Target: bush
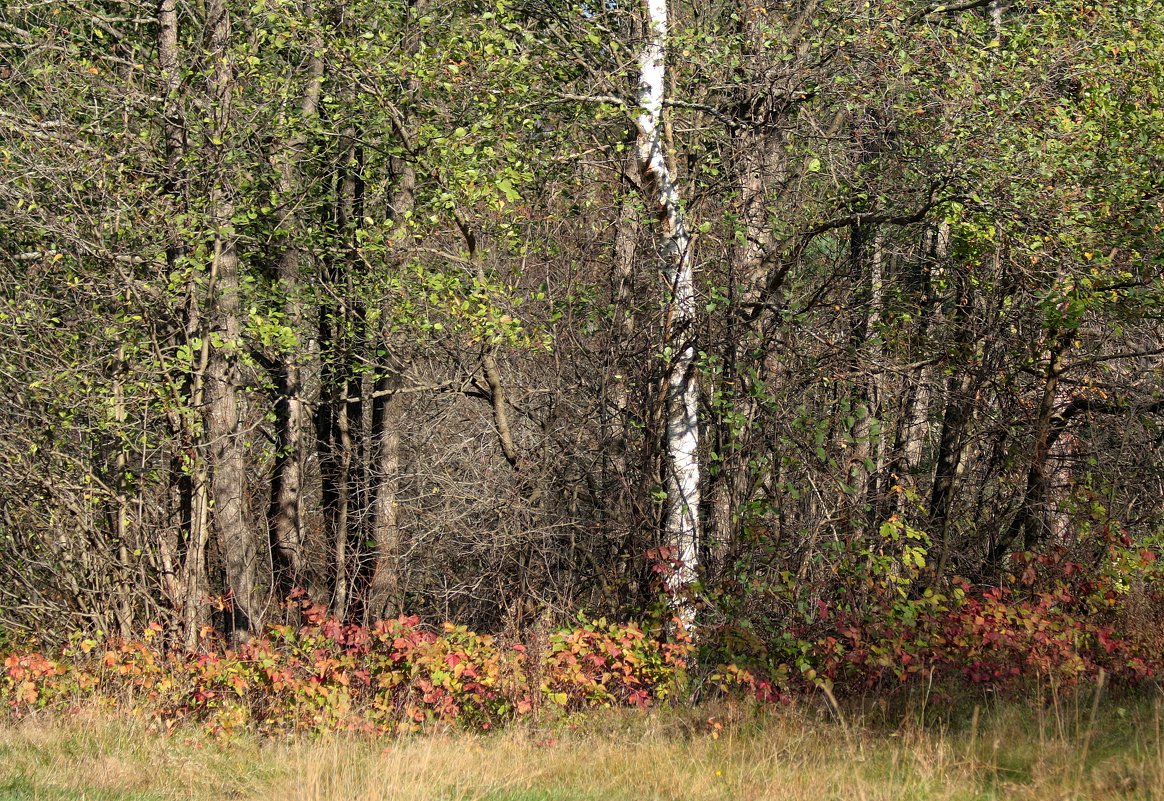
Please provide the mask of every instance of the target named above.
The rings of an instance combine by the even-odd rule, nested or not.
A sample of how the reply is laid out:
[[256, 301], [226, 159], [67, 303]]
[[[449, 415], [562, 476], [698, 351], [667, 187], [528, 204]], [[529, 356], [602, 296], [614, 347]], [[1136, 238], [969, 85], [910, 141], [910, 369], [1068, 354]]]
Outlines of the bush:
[[[669, 698], [683, 680], [688, 642], [665, 643], [646, 636], [638, 626], [583, 621], [579, 628], [555, 633], [531, 671], [529, 648], [450, 624], [433, 631], [411, 616], [380, 622], [369, 628], [343, 624], [309, 603], [303, 603], [303, 627], [276, 626], [234, 651], [209, 638], [195, 654], [165, 647], [166, 633], [155, 623], [134, 641], [77, 639], [54, 660], [36, 652], [8, 653], [0, 679], [0, 701], [11, 716], [40, 709], [68, 710], [83, 702], [96, 703], [150, 718], [165, 730], [181, 722], [198, 722], [214, 732], [229, 733], [245, 728], [267, 732], [349, 730], [372, 732], [410, 732], [449, 725], [486, 731], [525, 716], [619, 705], [647, 706]], [[535, 686], [530, 675], [542, 677]]]

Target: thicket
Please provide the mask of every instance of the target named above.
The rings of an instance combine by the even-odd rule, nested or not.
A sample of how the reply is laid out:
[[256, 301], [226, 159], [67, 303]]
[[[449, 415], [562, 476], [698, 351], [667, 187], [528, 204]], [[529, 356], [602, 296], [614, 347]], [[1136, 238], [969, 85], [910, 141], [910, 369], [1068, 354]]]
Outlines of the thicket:
[[[15, 0], [0, 8], [0, 644], [6, 653], [4, 699], [15, 711], [94, 697], [218, 725], [397, 727], [431, 719], [489, 726], [541, 709], [641, 703], [729, 690], [777, 699], [825, 684], [839, 693], [968, 682], [998, 686], [1105, 674], [1131, 683], [1155, 676], [1161, 658], [1159, 557], [1164, 541], [1164, 250], [1164, 7], [1155, 0], [1119, 3], [814, 0], [767, 7], [737, 2], [621, 3], [308, 0], [85, 0], [65, 5]], [[672, 639], [677, 617], [695, 641]]]
[[[280, 625], [232, 650], [209, 628], [194, 652], [168, 646], [163, 628], [155, 622], [137, 640], [75, 638], [54, 654], [10, 646], [4, 655], [0, 699], [8, 716], [21, 717], [42, 709], [61, 714], [98, 707], [138, 716], [166, 732], [181, 724], [201, 724], [213, 733], [346, 730], [370, 733], [409, 733], [451, 726], [488, 731], [524, 719], [546, 721], [586, 710], [727, 698], [765, 704], [789, 704], [822, 688], [829, 699], [873, 692], [886, 699], [922, 692], [933, 706], [959, 701], [974, 687], [994, 695], [1061, 693], [1081, 683], [1136, 688], [1155, 683], [1164, 667], [1164, 633], [1151, 623], [1164, 608], [1164, 590], [1154, 553], [1114, 541], [1108, 553], [1112, 569], [1098, 581], [1065, 555], [1015, 559], [1020, 576], [999, 587], [975, 591], [963, 580], [955, 581], [948, 597], [930, 590], [910, 598], [894, 580], [857, 606], [840, 597], [784, 621], [765, 634], [729, 627], [702, 633], [698, 644], [680, 628], [665, 640], [638, 627], [582, 618], [574, 626], [517, 638], [478, 634], [463, 626], [426, 627], [414, 616], [381, 621], [369, 627], [344, 623], [298, 591], [293, 601], [302, 626]], [[1126, 602], [1128, 577], [1141, 581], [1139, 617]]]

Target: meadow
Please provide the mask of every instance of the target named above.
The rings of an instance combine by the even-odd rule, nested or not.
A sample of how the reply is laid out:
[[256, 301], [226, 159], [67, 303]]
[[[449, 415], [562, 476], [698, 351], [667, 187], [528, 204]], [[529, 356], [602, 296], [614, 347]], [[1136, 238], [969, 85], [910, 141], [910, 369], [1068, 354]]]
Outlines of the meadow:
[[1083, 689], [1049, 701], [961, 702], [954, 708], [928, 706], [922, 696], [901, 709], [804, 701], [784, 707], [714, 704], [681, 709], [615, 710], [530, 722], [492, 733], [439, 730], [419, 735], [383, 736], [337, 733], [314, 736], [211, 735], [204, 728], [180, 727], [163, 734], [142, 719], [83, 710], [70, 716], [30, 716], [0, 728], [0, 799], [122, 801], [284, 799], [291, 801], [644, 801], [879, 799], [906, 801], [1029, 799], [1036, 801], [1164, 798], [1164, 705], [1160, 696], [1098, 699]]

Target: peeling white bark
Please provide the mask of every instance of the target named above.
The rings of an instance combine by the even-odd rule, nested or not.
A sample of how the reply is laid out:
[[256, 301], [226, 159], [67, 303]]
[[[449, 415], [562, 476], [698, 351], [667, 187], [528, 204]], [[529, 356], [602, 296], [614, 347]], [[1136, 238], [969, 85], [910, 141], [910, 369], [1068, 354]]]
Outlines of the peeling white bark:
[[694, 612], [685, 592], [695, 579], [698, 565], [700, 478], [698, 455], [698, 388], [695, 379], [696, 350], [694, 342], [695, 300], [691, 240], [685, 224], [680, 197], [666, 159], [663, 114], [665, 87], [668, 16], [666, 0], [644, 0], [647, 17], [646, 36], [639, 60], [638, 112], [636, 118], [638, 164], [648, 201], [654, 205], [661, 224], [660, 249], [665, 260], [663, 271], [670, 289], [667, 341], [670, 356], [668, 365], [666, 449], [667, 469], [664, 487], [667, 494], [666, 532], [675, 564], [667, 587], [675, 601], [675, 611], [681, 622], [689, 626]]
[[988, 6], [988, 10], [994, 35], [993, 45], [999, 48], [1002, 44], [1003, 38], [1003, 16], [1009, 5], [1008, 0], [992, 0]]

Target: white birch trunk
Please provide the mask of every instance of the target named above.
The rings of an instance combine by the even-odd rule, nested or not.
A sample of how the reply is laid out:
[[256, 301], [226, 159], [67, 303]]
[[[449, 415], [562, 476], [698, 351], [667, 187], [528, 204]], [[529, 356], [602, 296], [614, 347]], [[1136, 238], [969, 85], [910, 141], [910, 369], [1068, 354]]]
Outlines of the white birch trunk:
[[698, 391], [695, 375], [696, 353], [694, 343], [695, 298], [690, 236], [686, 228], [680, 200], [666, 157], [663, 117], [666, 41], [668, 33], [667, 0], [645, 0], [644, 7], [648, 17], [644, 44], [639, 59], [638, 112], [636, 118], [638, 163], [648, 201], [654, 205], [661, 224], [660, 249], [665, 260], [664, 273], [669, 289], [667, 343], [670, 356], [667, 381], [666, 472], [664, 487], [667, 494], [666, 533], [674, 562], [668, 585], [680, 623], [690, 626], [694, 609], [684, 594], [695, 579], [698, 563], [700, 484], [698, 453]]
[[1003, 43], [1003, 16], [1009, 5], [1009, 0], [993, 0], [988, 5], [988, 10], [990, 18], [992, 30], [994, 37], [991, 45], [995, 47], [1001, 47]]

